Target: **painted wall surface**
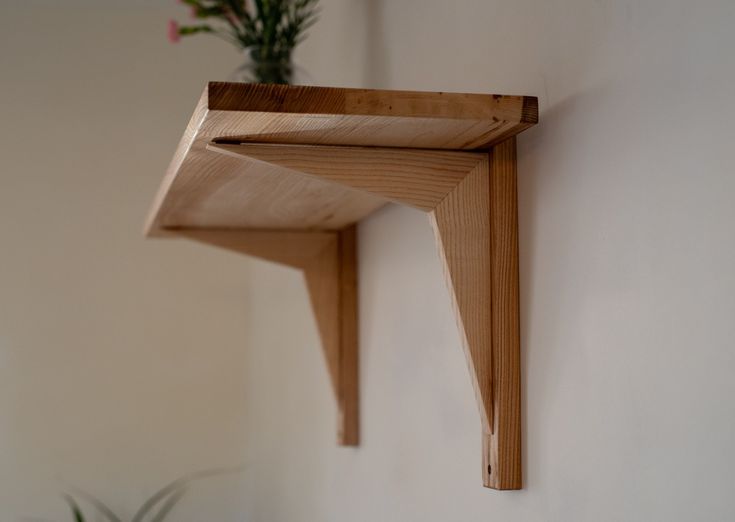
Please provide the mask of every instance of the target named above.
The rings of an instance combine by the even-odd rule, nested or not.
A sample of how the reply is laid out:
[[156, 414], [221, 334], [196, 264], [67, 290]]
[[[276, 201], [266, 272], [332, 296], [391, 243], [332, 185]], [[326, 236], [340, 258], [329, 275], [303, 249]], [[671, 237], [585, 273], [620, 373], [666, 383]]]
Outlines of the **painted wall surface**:
[[0, 9], [0, 520], [70, 520], [58, 492], [69, 483], [90, 491], [127, 515], [161, 484], [191, 470], [245, 464], [246, 472], [195, 483], [171, 516], [174, 521], [443, 521], [452, 520], [557, 521], [718, 521], [735, 519], [735, 214], [732, 158], [735, 68], [735, 2], [727, 1], [497, 0], [323, 0], [323, 17], [297, 56], [318, 84], [538, 95], [542, 123], [519, 138], [519, 172], [525, 491], [500, 493], [480, 487], [479, 421], [430, 226], [420, 212], [389, 206], [360, 225], [360, 252], [363, 443], [358, 450], [334, 446], [335, 410], [303, 281], [294, 270], [181, 241], [142, 241], [141, 228], [148, 206], [206, 79], [222, 79], [238, 64], [237, 54], [215, 39], [196, 38], [172, 47], [164, 38], [167, 18], [187, 16], [172, 1], [32, 1], [2, 2]]

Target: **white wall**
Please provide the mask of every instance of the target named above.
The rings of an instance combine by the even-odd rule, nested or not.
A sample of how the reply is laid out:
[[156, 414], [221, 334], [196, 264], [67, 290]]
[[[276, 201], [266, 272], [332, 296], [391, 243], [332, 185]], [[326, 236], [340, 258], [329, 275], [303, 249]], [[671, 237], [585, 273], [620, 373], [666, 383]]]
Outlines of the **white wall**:
[[142, 241], [139, 230], [150, 201], [204, 81], [225, 76], [238, 60], [224, 45], [202, 38], [171, 47], [164, 39], [166, 18], [182, 11], [166, 2], [34, 1], [0, 5], [0, 520], [34, 516], [63, 521], [66, 514], [57, 493], [67, 481], [85, 487], [127, 513], [159, 484], [193, 469], [247, 463], [244, 475], [214, 479], [194, 486], [171, 520], [334, 521], [480, 520], [535, 521], [721, 521], [735, 518], [735, 349], [735, 205], [735, 180], [730, 163], [735, 107], [730, 96], [735, 78], [735, 5], [730, 1], [494, 0], [323, 0], [324, 17], [300, 52], [300, 61], [319, 83], [350, 86], [534, 94], [540, 97], [541, 123], [519, 139], [520, 228], [526, 490], [498, 493], [480, 487], [479, 421], [430, 230], [423, 214], [391, 206], [360, 226], [363, 445], [355, 451], [334, 446], [334, 409], [303, 282], [295, 271], [184, 242]]

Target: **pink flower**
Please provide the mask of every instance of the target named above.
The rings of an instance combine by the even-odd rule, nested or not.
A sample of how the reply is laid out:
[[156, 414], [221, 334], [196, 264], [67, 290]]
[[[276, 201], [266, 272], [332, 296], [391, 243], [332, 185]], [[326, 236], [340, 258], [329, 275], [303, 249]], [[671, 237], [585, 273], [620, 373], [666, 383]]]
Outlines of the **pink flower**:
[[236, 15], [231, 9], [227, 9], [225, 13], [225, 15], [232, 24], [237, 25], [240, 21]]
[[170, 18], [168, 25], [168, 40], [172, 43], [178, 43], [180, 39], [179, 31], [179, 27], [178, 23], [174, 20]]

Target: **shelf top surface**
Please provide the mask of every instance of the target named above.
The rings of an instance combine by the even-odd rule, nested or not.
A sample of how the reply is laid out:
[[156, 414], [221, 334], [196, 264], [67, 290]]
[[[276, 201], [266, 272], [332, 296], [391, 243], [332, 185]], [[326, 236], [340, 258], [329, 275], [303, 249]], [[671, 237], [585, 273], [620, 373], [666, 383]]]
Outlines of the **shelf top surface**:
[[[207, 85], [183, 136], [157, 195], [147, 227], [148, 235], [154, 235], [175, 228], [240, 228], [335, 229], [357, 221], [386, 202], [317, 180], [304, 179], [288, 171], [207, 150], [210, 144], [259, 143], [464, 150], [483, 150], [538, 123], [538, 105], [536, 97], [477, 94], [402, 91], [212, 82]], [[279, 207], [276, 211], [268, 201], [272, 196]]]

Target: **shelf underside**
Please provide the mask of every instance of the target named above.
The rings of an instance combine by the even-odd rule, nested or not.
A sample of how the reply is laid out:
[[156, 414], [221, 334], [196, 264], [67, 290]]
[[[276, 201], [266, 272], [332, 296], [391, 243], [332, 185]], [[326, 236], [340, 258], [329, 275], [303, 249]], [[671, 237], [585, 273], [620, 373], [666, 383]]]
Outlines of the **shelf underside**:
[[[354, 154], [362, 154], [387, 176], [394, 159], [386, 155], [383, 162], [360, 148], [398, 148], [415, 150], [417, 163], [428, 165], [435, 158], [436, 179], [447, 175], [446, 170], [455, 159], [441, 158], [441, 149], [468, 150], [484, 149], [513, 135], [534, 124], [537, 118], [537, 101], [531, 97], [470, 94], [435, 93], [243, 84], [210, 83], [199, 102], [173, 159], [155, 202], [147, 227], [148, 235], [157, 235], [166, 229], [197, 228], [317, 230], [338, 230], [358, 221], [392, 199], [344, 186], [342, 178], [333, 183], [321, 176], [309, 178], [290, 169], [288, 164], [277, 165], [278, 153], [267, 149], [266, 144], [339, 145], [349, 152], [344, 164], [335, 163], [333, 155], [313, 156], [307, 159], [333, 169], [336, 175], [342, 167], [358, 164]], [[240, 144], [260, 145], [259, 149], [239, 149], [235, 154], [227, 147]], [[407, 173], [395, 172], [398, 177]]]

